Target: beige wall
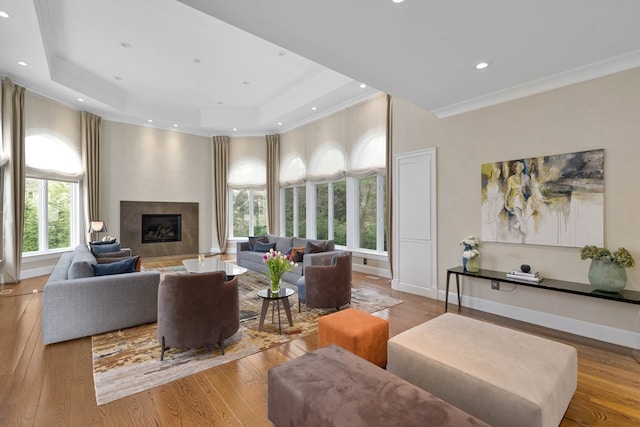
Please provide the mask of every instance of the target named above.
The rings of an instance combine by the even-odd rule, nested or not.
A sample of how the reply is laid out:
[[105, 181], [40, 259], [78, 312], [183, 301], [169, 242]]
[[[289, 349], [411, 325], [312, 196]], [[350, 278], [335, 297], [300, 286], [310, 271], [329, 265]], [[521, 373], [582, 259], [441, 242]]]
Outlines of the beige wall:
[[[469, 235], [480, 236], [480, 165], [487, 162], [605, 148], [605, 246], [612, 249], [624, 246], [633, 254], [637, 266], [628, 270], [628, 289], [640, 291], [640, 228], [638, 224], [640, 203], [640, 68], [567, 87], [453, 117], [440, 119], [401, 100], [394, 100], [393, 137], [394, 154], [430, 147], [437, 147], [437, 200], [438, 282], [440, 291], [444, 289], [446, 269], [461, 264], [460, 240]], [[619, 334], [621, 339], [632, 339], [627, 345], [640, 348], [640, 311], [637, 305], [604, 301], [555, 292], [519, 287], [512, 292], [492, 291], [487, 281], [465, 280], [463, 294], [471, 298], [462, 304], [502, 313], [515, 312], [524, 319], [541, 319], [539, 323], [554, 325], [561, 323], [571, 324], [574, 330], [594, 329], [602, 333], [618, 333], [598, 325], [634, 332]], [[525, 263], [553, 278], [586, 283], [589, 261], [580, 260], [578, 248], [489, 243], [481, 245], [481, 268], [505, 271]], [[503, 288], [511, 289], [510, 285], [503, 284]]]
[[214, 235], [212, 203], [212, 147], [211, 138], [102, 120], [101, 142], [100, 201], [102, 219], [108, 224], [110, 236], [119, 237], [120, 223], [120, 201], [194, 202], [199, 204], [199, 252], [209, 252], [213, 246], [217, 246], [217, 239]]

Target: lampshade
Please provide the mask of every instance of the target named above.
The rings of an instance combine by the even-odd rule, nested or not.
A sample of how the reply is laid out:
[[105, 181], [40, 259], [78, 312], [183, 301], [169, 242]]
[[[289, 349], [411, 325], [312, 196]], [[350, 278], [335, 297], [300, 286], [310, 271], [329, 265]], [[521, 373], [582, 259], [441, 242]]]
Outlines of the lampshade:
[[90, 228], [88, 232], [90, 233], [97, 232], [104, 232], [108, 231], [106, 225], [103, 221], [91, 221]]

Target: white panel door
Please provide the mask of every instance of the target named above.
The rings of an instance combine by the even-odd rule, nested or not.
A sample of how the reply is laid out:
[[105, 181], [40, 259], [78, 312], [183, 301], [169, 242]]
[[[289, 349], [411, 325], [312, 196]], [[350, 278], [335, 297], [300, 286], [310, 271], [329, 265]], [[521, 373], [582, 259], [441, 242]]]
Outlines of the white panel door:
[[394, 156], [393, 197], [394, 202], [393, 223], [393, 276], [392, 285], [394, 289], [430, 297], [437, 299], [436, 271], [435, 212], [435, 149], [427, 149]]

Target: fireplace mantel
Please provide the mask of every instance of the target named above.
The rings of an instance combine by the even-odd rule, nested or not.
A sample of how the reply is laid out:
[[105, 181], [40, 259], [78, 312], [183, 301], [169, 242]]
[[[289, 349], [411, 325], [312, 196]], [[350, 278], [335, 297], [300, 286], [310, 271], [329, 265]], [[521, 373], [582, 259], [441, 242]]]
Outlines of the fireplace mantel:
[[[131, 248], [133, 253], [142, 257], [153, 257], [195, 254], [199, 253], [198, 234], [199, 219], [198, 212], [198, 203], [179, 202], [120, 201], [120, 239], [123, 247]], [[147, 215], [181, 215], [181, 241], [142, 243], [142, 214]]]

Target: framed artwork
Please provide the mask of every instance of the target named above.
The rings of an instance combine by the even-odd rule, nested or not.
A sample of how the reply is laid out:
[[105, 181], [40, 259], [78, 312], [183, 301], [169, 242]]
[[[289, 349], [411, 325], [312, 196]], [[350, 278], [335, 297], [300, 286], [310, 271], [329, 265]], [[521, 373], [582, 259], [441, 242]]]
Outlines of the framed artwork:
[[587, 244], [603, 246], [604, 232], [604, 149], [538, 157], [526, 158], [482, 164], [481, 169], [481, 239], [486, 242], [496, 242], [574, 247], [581, 247]]

